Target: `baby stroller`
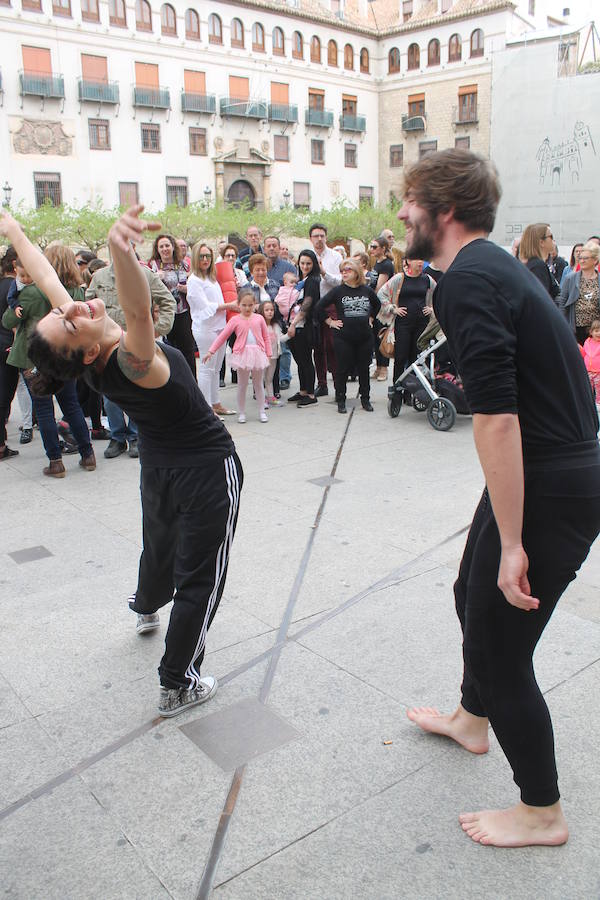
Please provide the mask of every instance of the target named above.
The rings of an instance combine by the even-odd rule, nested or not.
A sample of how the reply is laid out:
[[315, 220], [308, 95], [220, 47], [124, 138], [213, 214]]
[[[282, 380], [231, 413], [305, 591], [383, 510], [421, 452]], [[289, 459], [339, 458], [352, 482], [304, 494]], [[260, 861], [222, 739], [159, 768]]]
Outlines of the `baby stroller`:
[[413, 408], [420, 412], [425, 411], [430, 424], [435, 430], [448, 431], [453, 427], [457, 414], [470, 414], [460, 379], [451, 361], [446, 347], [447, 341], [436, 322], [427, 328], [419, 340], [419, 346], [425, 346], [412, 365], [407, 368], [388, 390], [388, 413], [393, 419], [401, 413], [405, 391], [411, 395]]

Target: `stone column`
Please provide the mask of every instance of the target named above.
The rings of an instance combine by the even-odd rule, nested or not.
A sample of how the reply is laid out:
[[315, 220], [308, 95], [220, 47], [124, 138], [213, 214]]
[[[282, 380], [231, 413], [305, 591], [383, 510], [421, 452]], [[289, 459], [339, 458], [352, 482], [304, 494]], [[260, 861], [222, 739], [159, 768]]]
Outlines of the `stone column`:
[[217, 205], [223, 205], [225, 201], [224, 188], [224, 164], [221, 162], [216, 162], [215, 167], [215, 200]]
[[271, 186], [270, 182], [271, 170], [270, 166], [265, 166], [263, 173], [263, 208], [266, 210], [270, 209], [271, 197]]

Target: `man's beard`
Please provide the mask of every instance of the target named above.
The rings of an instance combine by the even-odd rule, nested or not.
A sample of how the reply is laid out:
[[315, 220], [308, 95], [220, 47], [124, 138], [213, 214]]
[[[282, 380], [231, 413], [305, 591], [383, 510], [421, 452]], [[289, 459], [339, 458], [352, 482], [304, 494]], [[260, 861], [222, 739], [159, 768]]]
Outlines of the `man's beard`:
[[432, 221], [430, 219], [426, 222], [413, 223], [412, 228], [407, 238], [406, 257], [413, 259], [430, 260], [435, 257], [435, 241], [436, 233], [434, 229]]

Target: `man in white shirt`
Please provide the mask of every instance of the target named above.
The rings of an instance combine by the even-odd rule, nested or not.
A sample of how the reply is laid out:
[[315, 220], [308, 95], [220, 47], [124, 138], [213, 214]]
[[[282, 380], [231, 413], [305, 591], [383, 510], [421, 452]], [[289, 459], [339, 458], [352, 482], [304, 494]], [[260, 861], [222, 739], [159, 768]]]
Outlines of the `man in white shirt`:
[[[320, 223], [315, 223], [310, 227], [309, 236], [315, 253], [319, 262], [321, 275], [320, 293], [322, 297], [335, 287], [341, 284], [340, 264], [343, 260], [340, 254], [327, 246], [327, 227]], [[331, 331], [327, 326], [321, 326], [319, 346], [315, 347], [314, 354], [318, 386], [315, 392], [316, 397], [328, 395], [327, 380], [327, 369], [335, 379], [336, 368]]]

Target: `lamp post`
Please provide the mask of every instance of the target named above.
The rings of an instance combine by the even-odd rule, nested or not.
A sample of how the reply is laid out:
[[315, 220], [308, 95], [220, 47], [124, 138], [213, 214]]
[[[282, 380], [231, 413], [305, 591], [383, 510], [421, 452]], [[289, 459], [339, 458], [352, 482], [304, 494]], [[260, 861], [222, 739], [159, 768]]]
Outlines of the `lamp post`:
[[210, 187], [207, 185], [204, 190], [204, 199], [206, 207], [210, 206], [212, 193]]
[[287, 187], [283, 193], [284, 204], [286, 208], [287, 206], [288, 208], [289, 204], [291, 195], [289, 190]]
[[4, 195], [3, 208], [9, 208], [11, 199], [12, 192], [12, 188], [6, 180], [2, 188]]

